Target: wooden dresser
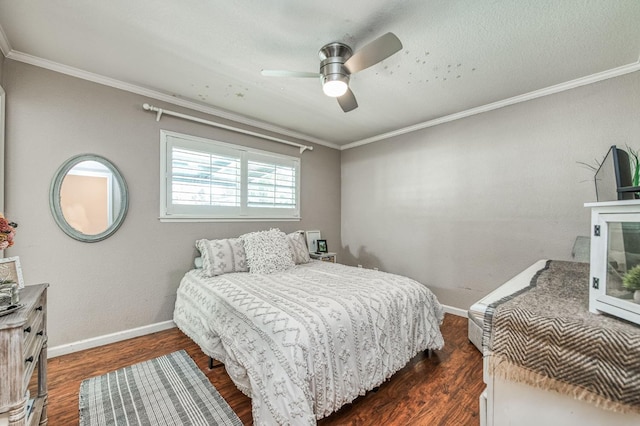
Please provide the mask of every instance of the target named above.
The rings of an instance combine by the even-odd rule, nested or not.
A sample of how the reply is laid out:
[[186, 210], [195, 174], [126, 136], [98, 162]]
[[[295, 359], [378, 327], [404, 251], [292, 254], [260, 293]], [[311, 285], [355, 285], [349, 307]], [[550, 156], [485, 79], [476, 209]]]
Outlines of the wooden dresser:
[[[10, 314], [0, 317], [0, 426], [47, 425], [47, 383], [46, 379], [47, 363], [47, 337], [46, 328], [47, 306], [47, 283], [37, 285], [27, 286], [20, 291], [20, 302], [24, 307]], [[30, 399], [35, 399], [32, 409], [26, 410]], [[27, 399], [27, 389], [29, 394]]]

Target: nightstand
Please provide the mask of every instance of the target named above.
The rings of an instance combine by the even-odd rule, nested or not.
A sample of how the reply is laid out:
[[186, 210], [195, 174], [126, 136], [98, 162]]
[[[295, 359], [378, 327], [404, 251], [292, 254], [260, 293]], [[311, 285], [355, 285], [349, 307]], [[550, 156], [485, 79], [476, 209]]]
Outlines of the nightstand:
[[310, 253], [310, 257], [313, 259], [331, 262], [336, 263], [337, 261], [337, 254], [333, 252], [328, 252], [326, 253]]

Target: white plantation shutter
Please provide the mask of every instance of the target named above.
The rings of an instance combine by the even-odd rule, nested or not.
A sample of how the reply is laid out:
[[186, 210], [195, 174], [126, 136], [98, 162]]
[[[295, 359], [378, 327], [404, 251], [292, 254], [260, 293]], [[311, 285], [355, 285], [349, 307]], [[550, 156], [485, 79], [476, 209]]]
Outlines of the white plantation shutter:
[[300, 162], [298, 158], [280, 155], [186, 135], [162, 131], [161, 136], [162, 153], [161, 166], [162, 179], [161, 198], [161, 219], [236, 219], [299, 219], [299, 178]]
[[240, 207], [240, 158], [211, 154], [204, 152], [193, 151], [173, 146], [172, 153], [172, 204], [189, 205], [202, 205]]
[[294, 166], [289, 166], [248, 160], [248, 198], [247, 203], [249, 207], [276, 208], [295, 208], [296, 202], [296, 171]]

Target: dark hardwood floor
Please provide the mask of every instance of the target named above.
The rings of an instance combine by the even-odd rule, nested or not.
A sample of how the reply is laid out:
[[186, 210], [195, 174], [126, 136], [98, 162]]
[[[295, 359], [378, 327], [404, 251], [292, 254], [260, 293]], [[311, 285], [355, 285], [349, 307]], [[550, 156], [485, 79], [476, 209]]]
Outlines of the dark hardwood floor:
[[[441, 329], [445, 340], [445, 347], [439, 351], [434, 351], [430, 358], [423, 354], [419, 354], [377, 390], [357, 399], [329, 417], [319, 421], [318, 425], [479, 425], [478, 398], [484, 387], [482, 380], [482, 356], [467, 339], [467, 319], [447, 314]], [[251, 401], [236, 388], [223, 368], [208, 369], [208, 357], [202, 353], [198, 346], [176, 328], [169, 330], [71, 354], [50, 359], [48, 365], [49, 403], [48, 407], [49, 425], [78, 425], [78, 391], [82, 380], [182, 349], [188, 353], [238, 415], [245, 425], [252, 425]]]

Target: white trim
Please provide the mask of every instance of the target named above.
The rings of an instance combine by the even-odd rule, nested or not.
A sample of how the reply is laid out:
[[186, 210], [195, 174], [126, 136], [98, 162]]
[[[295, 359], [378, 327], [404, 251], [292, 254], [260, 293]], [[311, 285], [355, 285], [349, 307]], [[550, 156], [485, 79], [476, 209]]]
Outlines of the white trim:
[[29, 64], [96, 83], [148, 97], [182, 107], [212, 115], [263, 130], [294, 138], [312, 142], [335, 149], [340, 149], [339, 145], [301, 133], [256, 120], [208, 106], [203, 105], [153, 90], [72, 67], [13, 50], [4, 55], [10, 59]]
[[[301, 158], [219, 141], [160, 129], [160, 209], [159, 216], [161, 220], [169, 219], [196, 220], [206, 219], [239, 221], [252, 220], [268, 221], [274, 218], [296, 221], [300, 220], [300, 192]], [[174, 203], [172, 193], [174, 187], [173, 168], [171, 160], [174, 147], [191, 151], [195, 151], [212, 155], [223, 155], [236, 160], [240, 173], [240, 197], [239, 204], [224, 207], [206, 204], [198, 205], [190, 205], [182, 203]], [[248, 167], [255, 161], [263, 162], [270, 165], [286, 167], [295, 170], [295, 203], [292, 207], [250, 207], [248, 200]]]
[[11, 53], [12, 49], [10, 45], [9, 41], [1, 25], [0, 28], [0, 50], [6, 58]]
[[[109, 344], [166, 330], [176, 327], [175, 323], [171, 320], [152, 324], [118, 332], [57, 346], [47, 349], [48, 358], [53, 358]], [[463, 317], [467, 317], [467, 311], [462, 309], [446, 305], [442, 305], [445, 312], [451, 314]]]
[[561, 92], [586, 85], [638, 71], [640, 70], [640, 61], [630, 64], [566, 82], [517, 96], [456, 113], [425, 122], [410, 126], [357, 141], [341, 146], [340, 151], [345, 150], [390, 138], [445, 123], [468, 117], [508, 106]]
[[6, 106], [6, 94], [2, 86], [0, 86], [0, 212], [5, 213], [5, 140]]
[[109, 344], [166, 330], [176, 327], [175, 323], [171, 320], [148, 325], [92, 338], [87, 339], [71, 343], [48, 348], [47, 352], [48, 358], [52, 358]]
[[[176, 324], [171, 320], [157, 323], [96, 337], [48, 348], [47, 353], [49, 359], [101, 346], [166, 330], [176, 327]], [[467, 318], [467, 311], [462, 309], [446, 305], [442, 305], [445, 312], [451, 314]]]
[[303, 219], [300, 217], [285, 218], [281, 217], [277, 218], [272, 217], [256, 218], [247, 217], [227, 218], [211, 218], [195, 216], [184, 216], [182, 217], [158, 217], [160, 222], [174, 222], [178, 223], [183, 222], [195, 223], [218, 222], [222, 223], [227, 222], [298, 222]]
[[349, 143], [345, 145], [340, 145], [297, 132], [204, 105], [152, 90], [68, 66], [13, 50], [0, 26], [0, 48], [7, 58], [47, 69], [61, 73], [162, 101], [175, 105], [223, 118], [264, 130], [274, 132], [282, 135], [304, 140], [342, 151], [375, 142], [482, 113], [534, 99], [558, 93], [578, 87], [635, 72], [640, 70], [640, 60], [633, 63], [580, 78], [496, 102], [417, 124]]
[[468, 312], [467, 310], [443, 304], [442, 306], [445, 313], [447, 313], [466, 318], [468, 318]]

